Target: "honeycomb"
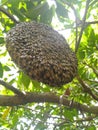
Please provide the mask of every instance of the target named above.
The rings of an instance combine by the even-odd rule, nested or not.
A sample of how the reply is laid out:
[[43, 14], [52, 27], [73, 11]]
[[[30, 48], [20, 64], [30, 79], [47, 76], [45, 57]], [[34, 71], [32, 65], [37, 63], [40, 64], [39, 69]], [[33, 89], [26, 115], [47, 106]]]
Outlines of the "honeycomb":
[[65, 84], [71, 82], [76, 75], [77, 71], [77, 59], [75, 53], [71, 50], [64, 37], [61, 35], [56, 31], [47, 25], [43, 24], [44, 23], [30, 22], [22, 22], [18, 24], [9, 31], [6, 36], [6, 47], [12, 59], [19, 68], [32, 79], [43, 83], [51, 86], [60, 87]]

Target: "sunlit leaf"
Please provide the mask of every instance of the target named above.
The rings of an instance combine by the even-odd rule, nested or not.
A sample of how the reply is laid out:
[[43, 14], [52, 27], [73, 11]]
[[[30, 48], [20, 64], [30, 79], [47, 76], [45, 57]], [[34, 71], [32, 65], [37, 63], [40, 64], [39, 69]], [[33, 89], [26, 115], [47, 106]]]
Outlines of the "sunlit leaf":
[[5, 120], [6, 120], [7, 116], [8, 116], [10, 111], [11, 111], [11, 107], [9, 107], [3, 112], [2, 119]]

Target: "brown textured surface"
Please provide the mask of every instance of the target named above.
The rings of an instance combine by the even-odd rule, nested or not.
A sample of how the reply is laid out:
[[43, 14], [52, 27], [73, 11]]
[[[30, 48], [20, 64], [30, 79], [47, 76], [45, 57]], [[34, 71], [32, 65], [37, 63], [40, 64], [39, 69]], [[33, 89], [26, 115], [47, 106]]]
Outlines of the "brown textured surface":
[[65, 39], [57, 32], [50, 27], [46, 25], [41, 23], [31, 22], [24, 22], [17, 25], [8, 32], [6, 38], [6, 46], [9, 53], [12, 59], [18, 66], [21, 69], [29, 76], [33, 79], [50, 85], [51, 86], [57, 86], [59, 87], [66, 83], [70, 82], [75, 77], [77, 70], [77, 60], [75, 55], [74, 52], [72, 52], [67, 43]]

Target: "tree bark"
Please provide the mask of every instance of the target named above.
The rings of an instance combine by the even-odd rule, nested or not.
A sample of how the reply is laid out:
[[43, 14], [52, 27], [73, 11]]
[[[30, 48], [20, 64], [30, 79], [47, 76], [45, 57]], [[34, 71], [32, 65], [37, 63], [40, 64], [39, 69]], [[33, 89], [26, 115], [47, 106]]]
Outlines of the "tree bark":
[[[0, 106], [14, 106], [23, 105], [29, 103], [35, 102], [36, 103], [42, 103], [40, 102], [45, 103], [43, 102], [53, 103], [60, 104], [60, 97], [56, 95], [53, 93], [31, 93], [27, 92], [24, 96], [20, 96], [16, 95], [12, 96], [2, 95], [0, 95]], [[98, 106], [93, 106], [89, 107], [89, 106], [78, 103], [73, 101], [72, 103], [72, 101], [65, 98], [62, 98], [62, 105], [63, 105], [70, 108], [74, 108], [81, 111], [89, 113], [98, 114]]]

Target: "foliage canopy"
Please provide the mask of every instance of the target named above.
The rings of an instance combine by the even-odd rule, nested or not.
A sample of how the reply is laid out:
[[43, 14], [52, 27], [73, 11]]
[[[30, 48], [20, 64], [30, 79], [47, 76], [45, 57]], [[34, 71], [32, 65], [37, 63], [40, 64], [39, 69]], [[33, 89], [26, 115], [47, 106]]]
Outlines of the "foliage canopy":
[[[98, 127], [98, 28], [98, 17], [97, 19], [98, 11], [98, 0], [74, 0], [76, 1], [68, 0], [15, 0], [1, 0], [0, 3], [0, 118], [0, 130], [18, 129], [24, 130], [28, 129], [41, 130], [47, 130], [51, 129], [56, 130], [96, 130]], [[70, 46], [75, 52], [77, 56], [78, 62], [78, 73], [75, 79], [71, 83], [64, 85], [61, 89], [53, 88], [47, 85], [32, 80], [26, 75], [14, 64], [9, 55], [5, 47], [5, 42], [4, 38], [7, 32], [14, 26], [19, 22], [28, 21], [34, 21], [35, 21], [44, 23], [50, 25], [60, 33], [62, 33], [67, 40]]]

